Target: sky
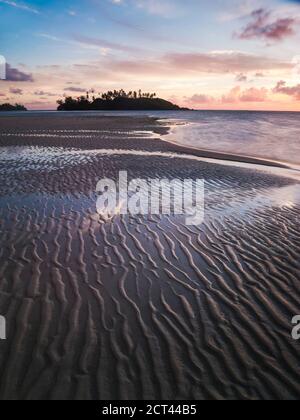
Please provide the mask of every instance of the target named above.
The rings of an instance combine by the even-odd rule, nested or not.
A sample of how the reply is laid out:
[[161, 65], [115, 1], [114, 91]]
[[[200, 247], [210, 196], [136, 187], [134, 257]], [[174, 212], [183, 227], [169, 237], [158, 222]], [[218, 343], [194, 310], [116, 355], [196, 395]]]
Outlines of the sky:
[[272, 110], [300, 111], [300, 0], [78, 0], [27, 0], [0, 0], [0, 55], [6, 58], [7, 80], [0, 80], [0, 103], [22, 103], [30, 109], [55, 109], [57, 100], [66, 96], [78, 97], [91, 90], [100, 93], [113, 89], [138, 90], [152, 92], [179, 105], [196, 109]]

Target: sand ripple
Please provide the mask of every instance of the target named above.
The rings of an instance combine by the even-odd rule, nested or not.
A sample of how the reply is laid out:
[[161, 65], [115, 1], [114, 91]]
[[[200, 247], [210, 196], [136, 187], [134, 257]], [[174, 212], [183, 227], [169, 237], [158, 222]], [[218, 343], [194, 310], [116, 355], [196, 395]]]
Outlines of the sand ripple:
[[[293, 180], [255, 171], [166, 156], [106, 155], [100, 152], [86, 153], [46, 149], [25, 149], [19, 159], [11, 147], [9, 152], [0, 151], [0, 313], [7, 316], [8, 340], [0, 343], [0, 399], [112, 399], [216, 399], [298, 399], [300, 395], [299, 368], [299, 344], [291, 339], [291, 318], [300, 312], [299, 301], [300, 203], [299, 184]], [[119, 170], [128, 170], [130, 177], [150, 177], [204, 178], [206, 182], [206, 220], [201, 227], [186, 227], [182, 217], [124, 216], [105, 221], [96, 214], [95, 185], [100, 178], [116, 176]]]

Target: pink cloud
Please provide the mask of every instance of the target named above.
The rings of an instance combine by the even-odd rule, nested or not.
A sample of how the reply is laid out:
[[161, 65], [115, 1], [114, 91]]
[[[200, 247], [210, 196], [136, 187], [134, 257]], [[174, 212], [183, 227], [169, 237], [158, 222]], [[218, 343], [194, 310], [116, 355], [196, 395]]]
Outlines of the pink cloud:
[[295, 97], [296, 100], [300, 100], [300, 84], [299, 84], [295, 86], [290, 86], [292, 87], [286, 86], [286, 81], [279, 81], [273, 91], [275, 93], [279, 93], [294, 97]]
[[254, 88], [254, 87], [244, 90], [242, 90], [239, 86], [235, 86], [228, 94], [222, 96], [222, 102], [225, 103], [251, 102], [265, 102], [268, 98], [268, 90], [265, 88]]
[[208, 95], [204, 94], [196, 94], [192, 96], [187, 98], [186, 99], [186, 103], [192, 106], [203, 104], [208, 104], [214, 102], [215, 100], [214, 98]]
[[11, 87], [10, 89], [10, 93], [16, 95], [23, 95], [23, 90], [18, 88], [15, 88]]
[[237, 36], [241, 39], [248, 40], [256, 38], [264, 38], [268, 40], [276, 41], [280, 41], [295, 34], [295, 27], [298, 22], [295, 18], [290, 17], [277, 19], [273, 21], [271, 19], [271, 12], [267, 10], [263, 9], [259, 9], [252, 12], [250, 16], [252, 20]]
[[194, 53], [189, 54], [179, 53], [168, 54], [163, 58], [167, 63], [175, 67], [195, 71], [210, 73], [219, 73], [242, 72], [263, 70], [276, 68], [277, 69], [290, 68], [292, 64], [271, 59], [267, 57], [257, 56], [250, 54], [232, 51], [216, 51], [218, 52], [204, 53]]
[[239, 97], [241, 93], [241, 89], [238, 85], [230, 90], [230, 92], [225, 95], [223, 95], [221, 101], [224, 103], [235, 103], [239, 102]]
[[[243, 74], [249, 72], [261, 72], [271, 70], [288, 70], [292, 68], [292, 63], [275, 59], [238, 52], [230, 51], [219, 51], [221, 52], [201, 53], [170, 53], [153, 60], [114, 60], [110, 58], [104, 59], [99, 65], [103, 71], [103, 66], [108, 72], [120, 74], [141, 75], [148, 75], [154, 77], [159, 77], [166, 74], [168, 77], [181, 76], [189, 73], [189, 77], [193, 75], [197, 77], [199, 73], [214, 74], [228, 74], [232, 73]], [[94, 66], [94, 72], [97, 66]]]
[[6, 67], [6, 79], [7, 81], [20, 82], [33, 82], [33, 78], [31, 74], [28, 74], [21, 71], [16, 68], [13, 68], [11, 65], [7, 64]]
[[228, 104], [251, 103], [257, 103], [264, 102], [268, 100], [268, 90], [265, 88], [255, 88], [253, 87], [248, 89], [242, 90], [240, 86], [235, 86], [227, 93], [220, 97], [214, 97], [204, 94], [196, 94], [186, 99], [186, 103], [192, 106], [207, 104]]
[[239, 100], [242, 102], [264, 102], [267, 100], [268, 94], [268, 90], [265, 88], [256, 88], [252, 87], [244, 91], [240, 96]]

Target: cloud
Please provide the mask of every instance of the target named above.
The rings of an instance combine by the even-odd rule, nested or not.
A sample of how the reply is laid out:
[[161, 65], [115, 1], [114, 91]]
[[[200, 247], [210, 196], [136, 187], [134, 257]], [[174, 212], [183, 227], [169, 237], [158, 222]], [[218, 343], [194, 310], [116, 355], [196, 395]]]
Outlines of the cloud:
[[35, 91], [34, 94], [36, 96], [44, 96], [53, 97], [57, 97], [58, 95], [54, 93], [41, 90], [39, 91]]
[[41, 13], [36, 9], [24, 3], [19, 3], [14, 1], [6, 0], [0, 0], [0, 3], [5, 4], [12, 7], [19, 9], [36, 14], [37, 14]]
[[205, 94], [194, 94], [193, 96], [189, 97], [185, 97], [185, 101], [188, 106], [195, 106], [199, 105], [208, 104], [212, 103], [216, 101], [215, 98]]
[[230, 92], [225, 95], [223, 95], [221, 101], [224, 103], [234, 103], [239, 102], [239, 97], [241, 92], [241, 88], [238, 86], [231, 89]]
[[57, 36], [45, 33], [40, 33], [36, 35], [54, 42], [63, 43], [86, 49], [94, 49], [101, 52], [102, 55], [106, 55], [109, 50], [122, 51], [120, 52], [131, 53], [145, 51], [138, 48], [132, 47], [125, 45], [108, 41], [103, 39], [98, 38], [94, 38], [78, 34], [72, 35], [72, 39], [66, 39], [57, 37]]
[[240, 87], [241, 86], [236, 86], [230, 90], [228, 94], [222, 96], [222, 102], [225, 103], [251, 102], [265, 102], [268, 98], [268, 90], [265, 88], [250, 88], [243, 91]]
[[223, 7], [221, 12], [218, 16], [218, 21], [223, 22], [229, 22], [234, 21], [238, 19], [244, 18], [249, 16], [249, 15], [253, 10], [255, 6], [253, 4], [253, 0], [246, 0], [240, 1], [242, 0], [233, 1], [231, 0], [226, 2], [226, 7]]
[[261, 72], [257, 72], [255, 75], [256, 78], [261, 78], [265, 77], [265, 74]]
[[243, 74], [245, 73], [241, 73], [236, 76], [236, 81], [239, 82], [247, 82], [248, 79], [247, 75]]
[[[166, 18], [172, 18], [180, 16], [184, 13], [184, 9], [181, 4], [181, 1], [179, 2], [175, 0], [131, 0], [130, 3], [135, 7], [142, 10], [146, 11], [148, 14], [155, 15]], [[126, 2], [123, 0], [110, 0], [111, 3], [118, 5], [122, 5]]]
[[37, 101], [25, 102], [25, 104], [24, 104], [27, 108], [38, 109], [50, 109], [53, 107], [53, 103], [49, 102], [46, 102], [42, 100]]
[[185, 54], [181, 53], [169, 54], [165, 58], [170, 64], [175, 65], [181, 68], [194, 70], [195, 71], [210, 73], [224, 73], [237, 72], [258, 71], [276, 69], [290, 69], [292, 64], [281, 61], [272, 59], [265, 57], [233, 51], [214, 51], [216, 52], [206, 53]]
[[69, 92], [85, 93], [87, 92], [87, 89], [82, 88], [78, 87], [68, 87], [64, 89], [64, 91]]
[[271, 15], [273, 14], [269, 11], [262, 8], [252, 12], [250, 16], [252, 21], [237, 35], [239, 39], [245, 40], [249, 40], [257, 38], [261, 38], [265, 39], [269, 41], [280, 41], [295, 34], [295, 26], [299, 23], [297, 19], [290, 17], [282, 18], [278, 18], [275, 20], [271, 20]]
[[292, 87], [286, 86], [286, 81], [279, 81], [276, 86], [273, 90], [274, 93], [278, 93], [283, 94], [294, 97], [295, 99], [300, 101], [300, 84], [299, 84], [295, 86], [290, 86]]
[[45, 33], [41, 33], [37, 35], [43, 38], [47, 38], [46, 39], [58, 42], [62, 41], [61, 39], [53, 35]]
[[183, 10], [181, 6], [176, 2], [174, 1], [164, 0], [135, 0], [136, 7], [143, 9], [149, 13], [149, 14], [156, 15], [166, 18], [171, 18], [176, 17], [182, 14]]
[[192, 107], [206, 105], [210, 105], [219, 106], [222, 104], [235, 104], [237, 105], [243, 103], [260, 103], [268, 101], [268, 90], [265, 88], [251, 88], [243, 90], [240, 86], [235, 86], [225, 94], [221, 96], [217, 97], [212, 96], [202, 93], [194, 95], [190, 97], [185, 97], [185, 102], [188, 106]]
[[151, 27], [151, 28], [124, 20], [113, 16], [107, 15], [106, 18], [113, 23], [126, 29], [138, 34], [139, 38], [142, 37], [153, 41], [155, 40], [167, 43], [172, 43], [178, 45], [187, 45], [186, 42], [181, 41], [175, 36], [169, 36], [163, 35], [155, 28]]
[[81, 45], [83, 45], [91, 47], [97, 47], [103, 49], [110, 49], [119, 51], [129, 53], [140, 51], [140, 49], [121, 44], [116, 43], [108, 41], [103, 39], [93, 38], [81, 35], [73, 35], [73, 40], [75, 41]]
[[30, 74], [25, 73], [15, 68], [11, 67], [11, 65], [7, 64], [6, 64], [6, 79], [7, 81], [22, 82], [33, 82], [33, 76]]
[[101, 68], [105, 67], [107, 71], [119, 74], [128, 74], [132, 75], [157, 77], [166, 76], [170, 77], [186, 75], [198, 77], [199, 74], [231, 74], [253, 72], [260, 72], [272, 70], [290, 70], [293, 66], [291, 62], [287, 62], [260, 56], [231, 51], [218, 51], [220, 52], [202, 53], [173, 53], [167, 54], [154, 60], [116, 60], [109, 58], [101, 62]]
[[10, 88], [9, 92], [10, 90], [10, 94], [11, 93], [15, 95], [23, 95], [23, 90], [18, 88]]
[[265, 88], [258, 88], [252, 87], [242, 92], [239, 98], [240, 102], [265, 102], [268, 98], [268, 90]]

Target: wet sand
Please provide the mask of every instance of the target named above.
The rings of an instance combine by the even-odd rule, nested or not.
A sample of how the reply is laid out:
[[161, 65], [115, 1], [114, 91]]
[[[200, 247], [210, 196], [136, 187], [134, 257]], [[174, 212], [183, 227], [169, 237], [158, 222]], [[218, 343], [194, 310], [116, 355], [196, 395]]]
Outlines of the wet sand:
[[[61, 145], [61, 136], [64, 140], [64, 147], [72, 147], [88, 149], [94, 148], [97, 141], [98, 148], [111, 148], [112, 139], [114, 149], [157, 151], [165, 151], [180, 154], [188, 154], [199, 157], [216, 159], [227, 161], [246, 163], [275, 167], [290, 168], [286, 164], [274, 161], [252, 157], [219, 152], [211, 150], [203, 150], [169, 141], [164, 135], [169, 134], [168, 120], [144, 117], [101, 117], [101, 125], [98, 118], [89, 116], [84, 117], [80, 116], [76, 117], [72, 114], [59, 115], [55, 114], [29, 118], [24, 113], [20, 118], [0, 116], [0, 127], [4, 126], [1, 132], [0, 145], [25, 145], [29, 146], [42, 145], [48, 147]], [[138, 142], [127, 142], [128, 138], [140, 137]], [[144, 137], [150, 137], [155, 138], [155, 142], [145, 141]], [[161, 138], [156, 138], [156, 133]]]
[[[299, 343], [291, 338], [291, 318], [300, 313], [299, 279], [300, 269], [300, 183], [294, 178], [272, 174], [268, 168], [254, 169], [209, 162], [196, 157], [182, 155], [176, 145], [169, 144], [158, 137], [168, 129], [161, 123], [149, 118], [78, 118], [59, 116], [36, 119], [31, 117], [0, 117], [0, 314], [7, 317], [7, 341], [0, 341], [0, 399], [300, 399], [299, 364]], [[127, 170], [130, 178], [205, 179], [205, 222], [200, 226], [187, 227], [181, 216], [116, 216], [111, 220], [105, 220], [96, 213], [96, 183], [103, 178], [117, 178], [119, 170]]]

